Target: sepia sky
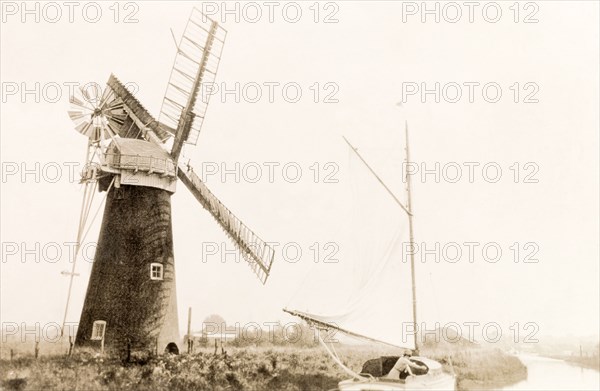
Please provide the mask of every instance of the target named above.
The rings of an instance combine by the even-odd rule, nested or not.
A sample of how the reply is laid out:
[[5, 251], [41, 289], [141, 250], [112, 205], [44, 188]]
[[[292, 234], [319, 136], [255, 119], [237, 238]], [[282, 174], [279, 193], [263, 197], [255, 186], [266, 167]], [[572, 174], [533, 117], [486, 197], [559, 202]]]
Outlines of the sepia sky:
[[[412, 178], [415, 242], [432, 250], [428, 258], [417, 252], [417, 289], [420, 319], [430, 325], [439, 323], [497, 322], [508, 336], [512, 324], [527, 335], [524, 324], [535, 324], [538, 335], [597, 335], [599, 327], [599, 115], [598, 2], [520, 2], [517, 13], [512, 2], [478, 3], [469, 22], [469, 9], [460, 5], [461, 19], [453, 23], [457, 11], [439, 2], [439, 22], [419, 8], [421, 2], [350, 2], [276, 4], [269, 22], [268, 7], [261, 1], [249, 8], [245, 3], [230, 3], [231, 14], [223, 13], [221, 1], [203, 6], [229, 31], [216, 81], [220, 91], [212, 97], [197, 147], [187, 146], [184, 153], [197, 173], [219, 172], [206, 177], [207, 185], [230, 209], [267, 242], [277, 242], [275, 263], [266, 286], [262, 286], [245, 263], [232, 261], [233, 245], [180, 182], [172, 204], [180, 329], [184, 330], [188, 307], [193, 307], [195, 329], [208, 314], [219, 313], [230, 323], [292, 321], [280, 308], [301, 302], [302, 309], [317, 308], [324, 297], [345, 296], [337, 285], [353, 278], [348, 266], [356, 243], [368, 249], [375, 234], [349, 219], [353, 209], [351, 154], [341, 135], [348, 138], [400, 199], [405, 200], [402, 167], [405, 120], [410, 130], [411, 159], [419, 170]], [[157, 117], [176, 50], [170, 28], [179, 38], [192, 6], [202, 7], [202, 2], [121, 2], [117, 11], [110, 3], [97, 3], [102, 14], [94, 24], [96, 7], [84, 2], [74, 9], [70, 23], [68, 9], [61, 5], [62, 18], [41, 3], [31, 16], [23, 13], [19, 2], [4, 2], [0, 44], [2, 89], [1, 128], [2, 179], [1, 204], [2, 260], [0, 282], [2, 322], [62, 322], [69, 278], [60, 273], [71, 269], [68, 243], [75, 241], [83, 187], [77, 183], [87, 140], [75, 131], [67, 114], [70, 84], [105, 83], [111, 73], [133, 86], [135, 96]], [[78, 261], [68, 321], [77, 323], [91, 269], [92, 245], [87, 258]], [[394, 201], [366, 203], [360, 207], [384, 219], [404, 218]], [[410, 296], [373, 304], [386, 311], [410, 306]], [[85, 242], [96, 241], [102, 213], [101, 208]], [[364, 182], [375, 193], [383, 191], [376, 181]], [[223, 89], [234, 90], [238, 82], [240, 94], [222, 94]], [[459, 260], [451, 261], [457, 248], [463, 252]], [[96, 195], [95, 214], [104, 193]], [[292, 24], [298, 7], [302, 15]]]

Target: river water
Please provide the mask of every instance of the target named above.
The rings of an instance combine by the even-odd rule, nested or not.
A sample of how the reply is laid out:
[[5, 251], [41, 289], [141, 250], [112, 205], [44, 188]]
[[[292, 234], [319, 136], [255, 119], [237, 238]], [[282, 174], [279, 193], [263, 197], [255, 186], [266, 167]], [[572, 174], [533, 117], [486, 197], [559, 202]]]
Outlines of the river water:
[[525, 390], [529, 391], [534, 390], [600, 390], [600, 372], [592, 369], [582, 368], [578, 366], [569, 364], [561, 360], [558, 360], [536, 356], [530, 356], [520, 355], [519, 358], [528, 368], [528, 379], [503, 389], [504, 390]]

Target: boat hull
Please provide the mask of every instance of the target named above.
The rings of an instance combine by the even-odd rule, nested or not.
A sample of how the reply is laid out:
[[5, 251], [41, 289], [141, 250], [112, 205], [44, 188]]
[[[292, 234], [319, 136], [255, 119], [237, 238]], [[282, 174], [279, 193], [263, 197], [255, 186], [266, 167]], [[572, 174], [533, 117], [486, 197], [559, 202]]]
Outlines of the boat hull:
[[427, 390], [454, 391], [456, 384], [455, 377], [447, 374], [445, 374], [432, 379], [424, 375], [422, 380], [419, 376], [402, 381], [382, 378], [375, 378], [363, 381], [356, 380], [352, 379], [343, 381], [338, 384], [339, 391], [382, 391], [411, 390]]

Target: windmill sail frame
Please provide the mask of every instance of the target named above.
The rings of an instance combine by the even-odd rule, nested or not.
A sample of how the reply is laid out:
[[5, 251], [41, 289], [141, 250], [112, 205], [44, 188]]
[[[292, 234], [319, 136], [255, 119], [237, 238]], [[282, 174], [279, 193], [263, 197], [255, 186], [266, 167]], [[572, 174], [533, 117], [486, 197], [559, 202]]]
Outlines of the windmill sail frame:
[[193, 8], [177, 48], [177, 54], [175, 58], [159, 115], [159, 122], [175, 131], [169, 131], [174, 138], [171, 153], [176, 161], [180, 153], [184, 143], [196, 145], [204, 120], [211, 94], [201, 95], [199, 100], [198, 95], [203, 84], [212, 84], [216, 77], [227, 33], [220, 25], [203, 14], [198, 9]]
[[[203, 207], [208, 211], [234, 243], [242, 256], [248, 263], [261, 282], [265, 284], [269, 276], [274, 259], [275, 253], [274, 249], [249, 228], [224, 205], [208, 188], [192, 170], [178, 165], [176, 169], [177, 175]], [[143, 137], [147, 140], [162, 145], [160, 134], [166, 134], [165, 126], [154, 119], [124, 85], [112, 74], [107, 84], [125, 104], [126, 111], [142, 132]]]
[[242, 256], [249, 264], [252, 270], [263, 284], [265, 284], [270, 272], [275, 253], [274, 249], [261, 239], [238, 218], [215, 196], [195, 173], [191, 170], [185, 170], [180, 167], [178, 171], [178, 176], [194, 196], [219, 224], [234, 243]]

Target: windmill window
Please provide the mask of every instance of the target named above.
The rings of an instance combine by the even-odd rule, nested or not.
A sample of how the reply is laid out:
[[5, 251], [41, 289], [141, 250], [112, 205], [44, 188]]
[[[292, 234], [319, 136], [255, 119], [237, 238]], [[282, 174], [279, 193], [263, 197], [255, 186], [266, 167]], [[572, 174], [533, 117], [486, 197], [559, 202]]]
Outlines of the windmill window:
[[114, 198], [117, 200], [121, 200], [125, 198], [124, 192], [122, 188], [118, 187], [117, 189], [115, 186], [114, 191]]
[[94, 321], [93, 326], [91, 339], [94, 340], [103, 340], [106, 328], [106, 321], [100, 320], [96, 320], [98, 321]]
[[153, 280], [162, 280], [163, 278], [163, 265], [159, 263], [151, 263], [150, 268], [150, 278]]

